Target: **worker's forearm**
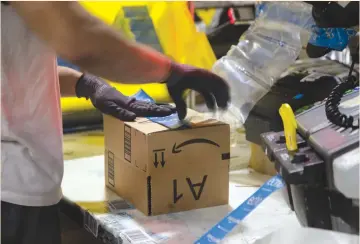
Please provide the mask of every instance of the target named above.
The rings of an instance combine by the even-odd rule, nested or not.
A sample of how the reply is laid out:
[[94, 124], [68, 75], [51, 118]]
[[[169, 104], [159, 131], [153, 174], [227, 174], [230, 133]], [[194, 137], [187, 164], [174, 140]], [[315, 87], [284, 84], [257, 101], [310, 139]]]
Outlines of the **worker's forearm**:
[[104, 28], [102, 32], [98, 30], [93, 36], [91, 31], [83, 33], [85, 39], [89, 39], [91, 40], [84, 45], [84, 49], [79, 52], [81, 56], [74, 55], [74, 59], [71, 62], [88, 72], [115, 82], [139, 84], [161, 82], [168, 76], [170, 67], [170, 59], [149, 47], [126, 40], [109, 28], [101, 25], [99, 28]]
[[169, 58], [152, 49], [129, 40], [116, 30], [90, 14], [82, 8], [78, 2], [74, 1], [56, 1], [32, 2], [20, 1], [18, 2], [12, 2], [12, 6], [23, 19], [28, 26], [33, 31], [53, 48], [60, 57], [78, 66], [83, 70], [103, 78], [114, 81], [126, 83], [145, 83], [160, 82], [168, 76], [170, 63]]
[[75, 91], [76, 84], [79, 79], [82, 75], [82, 73], [70, 68], [59, 66], [58, 67], [58, 71], [60, 88], [60, 92], [62, 97], [72, 97], [76, 96]]
[[95, 30], [89, 30], [83, 33], [83, 40], [87, 40], [84, 48], [88, 49], [81, 52], [84, 55], [74, 59], [73, 63], [85, 70], [98, 76], [103, 77], [116, 82], [127, 83], [151, 83], [163, 81], [168, 75], [170, 67], [170, 59], [149, 47], [127, 40], [117, 33], [111, 28], [106, 26], [101, 23], [98, 27], [91, 27]]

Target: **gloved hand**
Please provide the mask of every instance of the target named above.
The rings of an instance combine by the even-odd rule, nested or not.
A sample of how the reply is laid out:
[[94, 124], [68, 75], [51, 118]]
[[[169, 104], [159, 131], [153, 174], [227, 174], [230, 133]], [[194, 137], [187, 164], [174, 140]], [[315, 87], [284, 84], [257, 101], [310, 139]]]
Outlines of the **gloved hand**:
[[172, 63], [169, 76], [164, 82], [167, 86], [169, 94], [175, 103], [179, 118], [181, 120], [185, 118], [187, 113], [187, 107], [183, 97], [184, 92], [189, 89], [194, 90], [200, 93], [204, 98], [207, 106], [210, 110], [214, 110], [216, 105], [221, 108], [225, 109], [229, 101], [230, 101], [229, 88], [227, 84], [223, 79], [207, 70], [197, 68], [186, 65]]
[[89, 74], [83, 74], [78, 81], [75, 88], [76, 96], [80, 98], [83, 97], [90, 100], [95, 108], [99, 109], [102, 113], [110, 115], [123, 121], [133, 121], [137, 117], [164, 117], [176, 112], [175, 108], [169, 105], [160, 105], [147, 102], [141, 101], [125, 96], [100, 78]]

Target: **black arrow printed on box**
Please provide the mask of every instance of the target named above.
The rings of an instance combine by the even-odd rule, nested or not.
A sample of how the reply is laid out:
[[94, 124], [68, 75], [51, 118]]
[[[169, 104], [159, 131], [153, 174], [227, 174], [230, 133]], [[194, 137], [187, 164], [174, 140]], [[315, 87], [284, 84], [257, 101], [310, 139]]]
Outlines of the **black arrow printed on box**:
[[155, 151], [154, 158], [155, 156], [154, 161], [154, 165], [156, 169], [159, 163], [157, 158], [157, 154]]
[[191, 139], [182, 143], [177, 146], [176, 143], [173, 145], [172, 152], [173, 154], [180, 153], [182, 150], [179, 149], [181, 148], [191, 144], [209, 144], [217, 147], [221, 147], [218, 144], [210, 140], [203, 138], [194, 138], [196, 139]]
[[162, 167], [166, 166], [165, 165], [164, 155], [164, 151], [162, 151], [161, 154], [161, 161], [160, 162]]
[[[161, 164], [162, 168], [164, 167], [166, 162], [165, 163], [164, 153], [165, 149], [156, 149], [158, 150], [153, 150], [154, 156], [154, 162], [153, 162], [156, 169], [158, 167], [159, 163]], [[161, 159], [159, 162], [158, 157], [158, 153], [161, 153]]]

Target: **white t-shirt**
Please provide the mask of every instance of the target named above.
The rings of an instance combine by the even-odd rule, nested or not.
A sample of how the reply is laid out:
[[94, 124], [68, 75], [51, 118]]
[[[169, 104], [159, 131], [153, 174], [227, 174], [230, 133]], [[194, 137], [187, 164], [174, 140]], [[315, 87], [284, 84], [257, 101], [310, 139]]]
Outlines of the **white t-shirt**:
[[1, 6], [1, 164], [1, 174], [1, 201], [27, 206], [46, 206], [58, 203], [62, 196], [61, 187], [63, 172], [62, 137], [62, 116], [60, 102], [60, 93], [55, 52], [48, 47], [30, 31], [11, 6]]

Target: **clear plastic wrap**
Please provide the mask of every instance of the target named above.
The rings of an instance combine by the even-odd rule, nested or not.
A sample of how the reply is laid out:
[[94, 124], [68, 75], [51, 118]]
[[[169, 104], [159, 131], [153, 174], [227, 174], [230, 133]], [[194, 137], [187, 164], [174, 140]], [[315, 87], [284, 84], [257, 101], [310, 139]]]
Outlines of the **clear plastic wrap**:
[[262, 10], [257, 19], [241, 37], [239, 43], [231, 48], [227, 55], [218, 60], [213, 67], [213, 72], [224, 78], [228, 83], [231, 89], [231, 104], [229, 112], [238, 120], [243, 124], [254, 105], [265, 95], [280, 76], [298, 57], [302, 48], [302, 44], [309, 38], [311, 28], [314, 23], [311, 13], [311, 6], [302, 2], [268, 2], [263, 5]]

